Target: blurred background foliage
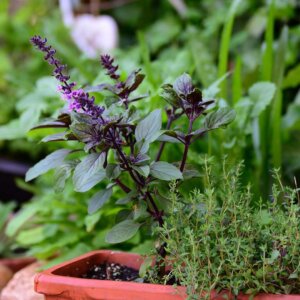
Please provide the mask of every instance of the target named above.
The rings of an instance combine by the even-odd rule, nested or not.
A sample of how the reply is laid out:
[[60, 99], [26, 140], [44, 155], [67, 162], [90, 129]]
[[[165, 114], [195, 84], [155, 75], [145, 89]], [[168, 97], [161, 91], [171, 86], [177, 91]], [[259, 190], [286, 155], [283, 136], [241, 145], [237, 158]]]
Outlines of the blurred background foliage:
[[[252, 1], [186, 0], [184, 9], [177, 11], [171, 1], [137, 0], [106, 10], [104, 5], [103, 13], [113, 16], [118, 23], [120, 34], [119, 47], [113, 51], [123, 76], [140, 67], [146, 75], [145, 81], [139, 89], [139, 93], [150, 93], [149, 98], [136, 105], [145, 112], [158, 107], [163, 109], [167, 104], [160, 98], [160, 86], [164, 83], [170, 83], [183, 72], [190, 73], [194, 81], [202, 90], [205, 98], [216, 98], [219, 106], [232, 106], [238, 114], [235, 122], [226, 129], [211, 133], [195, 144], [191, 150], [189, 161], [200, 169], [205, 152], [221, 161], [225, 155], [232, 164], [237, 164], [243, 159], [245, 166], [244, 183], [250, 181], [258, 201], [261, 196], [268, 202], [271, 182], [270, 170], [280, 167], [284, 182], [293, 186], [296, 179], [300, 183], [300, 51], [300, 26], [299, 22], [300, 4], [295, 0]], [[58, 55], [68, 66], [72, 79], [82, 85], [95, 85], [104, 81], [105, 77], [98, 60], [89, 59], [77, 49], [62, 21], [57, 1], [33, 0], [20, 1], [20, 6], [14, 6], [18, 1], [1, 0], [0, 5], [0, 100], [1, 107], [0, 122], [0, 158], [25, 163], [28, 167], [54, 149], [61, 147], [61, 143], [35, 143], [45, 132], [27, 131], [45, 118], [56, 116], [64, 104], [57, 93], [55, 80], [50, 76], [50, 69], [29, 43], [30, 37], [35, 34], [47, 37], [50, 43], [57, 49]], [[106, 231], [115, 222], [115, 218], [123, 217], [130, 205], [123, 210], [113, 202], [122, 194], [118, 193], [100, 212], [87, 217], [86, 203], [89, 195], [74, 193], [68, 181], [64, 193], [54, 193], [52, 176], [48, 175], [30, 185], [24, 184], [22, 174], [18, 172], [17, 187], [28, 192], [33, 198], [23, 205], [17, 216], [8, 226], [7, 235], [16, 238], [12, 249], [20, 247], [29, 249], [28, 253], [42, 259], [54, 258], [60, 252], [59, 261], [93, 249], [110, 247], [102, 242]], [[125, 245], [119, 245], [121, 249], [144, 252], [151, 241], [149, 234], [142, 231]], [[176, 151], [167, 147], [164, 155], [175, 161], [181, 158], [182, 149], [175, 145]], [[181, 189], [188, 191], [193, 186], [202, 186], [202, 178], [192, 180], [192, 184]], [[103, 100], [102, 96], [96, 95], [99, 102]], [[12, 195], [10, 200], [18, 200]]]

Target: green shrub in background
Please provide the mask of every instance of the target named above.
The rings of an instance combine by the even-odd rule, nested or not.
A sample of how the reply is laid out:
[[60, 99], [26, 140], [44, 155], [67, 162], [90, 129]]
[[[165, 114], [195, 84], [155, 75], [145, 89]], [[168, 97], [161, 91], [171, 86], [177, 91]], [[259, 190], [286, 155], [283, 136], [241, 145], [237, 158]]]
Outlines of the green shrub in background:
[[[113, 246], [105, 242], [105, 236], [114, 224], [124, 216], [124, 207], [114, 205], [115, 200], [121, 193], [116, 195], [110, 202], [104, 205], [103, 209], [92, 215], [88, 215], [87, 208], [89, 200], [93, 192], [86, 194], [74, 193], [72, 182], [66, 182], [64, 191], [55, 193], [53, 190], [53, 173], [42, 178], [33, 185], [26, 184], [19, 182], [22, 187], [35, 194], [32, 200], [22, 208], [9, 223], [6, 229], [6, 235], [11, 238], [14, 237], [14, 247], [21, 247], [28, 250], [25, 254], [35, 257], [40, 260], [47, 260], [46, 268], [58, 263], [96, 249], [106, 248], [107, 250]], [[127, 242], [113, 248], [123, 250], [131, 250], [142, 254], [146, 254], [153, 244], [149, 233], [142, 231]]]
[[274, 172], [277, 184], [273, 186], [272, 195], [272, 201], [264, 201], [255, 199], [251, 193], [251, 187], [243, 188], [239, 182], [243, 167], [239, 166], [231, 169], [224, 163], [222, 175], [213, 171], [214, 165], [206, 161], [204, 168], [204, 176], [205, 188], [196, 190], [188, 197], [183, 198], [179, 196], [174, 185], [171, 186], [172, 213], [164, 219], [166, 223], [160, 233], [167, 245], [167, 251], [172, 264], [172, 270], [168, 277], [174, 276], [183, 285], [188, 287], [189, 299], [199, 299], [199, 294], [208, 293], [203, 299], [208, 299], [209, 292], [213, 290], [220, 291], [229, 290], [234, 296], [242, 292], [248, 294], [266, 293], [299, 294], [300, 290], [299, 274], [300, 270], [300, 259], [299, 255], [300, 241], [300, 200], [299, 189], [291, 189], [283, 186], [279, 179], [278, 172]]
[[5, 232], [7, 224], [15, 206], [14, 203], [5, 203], [5, 204], [0, 202], [0, 212], [1, 210], [0, 219], [0, 258], [13, 256], [12, 250], [11, 246], [13, 242], [13, 240], [6, 235]]
[[[48, 98], [52, 97], [40, 82], [41, 77], [47, 74], [47, 69], [33, 54], [32, 48], [28, 42], [31, 36], [37, 31], [47, 33], [47, 35], [53, 37], [53, 42], [60, 50], [65, 61], [70, 63], [75, 67], [78, 60], [79, 51], [76, 48], [68, 45], [73, 45], [68, 31], [63, 26], [58, 9], [54, 1], [36, 0], [28, 0], [14, 11], [10, 9], [18, 3], [17, 2], [6, 0], [0, 2], [0, 103], [2, 108], [0, 119], [0, 153], [4, 156], [15, 157], [17, 155], [24, 160], [33, 159], [40, 152], [46, 150], [36, 146], [33, 151], [31, 146], [24, 138], [26, 137], [27, 123], [32, 123], [38, 119], [40, 115], [47, 116], [47, 108], [44, 103], [38, 103], [38, 99]], [[38, 80], [37, 88], [32, 95], [33, 85]], [[22, 113], [27, 112], [18, 120], [15, 119]], [[32, 108], [29, 112], [28, 107], [33, 101]]]

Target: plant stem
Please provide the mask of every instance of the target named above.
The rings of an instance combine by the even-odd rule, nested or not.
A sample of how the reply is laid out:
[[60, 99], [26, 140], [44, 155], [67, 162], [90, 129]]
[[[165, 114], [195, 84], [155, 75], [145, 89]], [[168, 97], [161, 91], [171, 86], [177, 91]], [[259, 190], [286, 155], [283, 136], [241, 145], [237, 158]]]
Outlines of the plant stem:
[[157, 206], [150, 192], [148, 191], [147, 190], [146, 194], [153, 208], [155, 213], [155, 217], [158, 222], [160, 227], [163, 227], [163, 222], [164, 224], [163, 220], [162, 215]]
[[118, 179], [115, 179], [115, 181], [119, 186], [125, 193], [130, 193], [131, 191], [131, 189]]
[[180, 167], [180, 171], [183, 172], [186, 163], [187, 157], [187, 156], [190, 144], [191, 138], [189, 135], [192, 131], [193, 124], [193, 120], [189, 120], [189, 124], [188, 135], [186, 137], [185, 145], [182, 161]]
[[[156, 161], [159, 161], [165, 146], [166, 142], [162, 142], [160, 145], [160, 147], [156, 157]], [[167, 124], [166, 129], [169, 130], [173, 121], [173, 117], [172, 116], [168, 116], [168, 120]]]

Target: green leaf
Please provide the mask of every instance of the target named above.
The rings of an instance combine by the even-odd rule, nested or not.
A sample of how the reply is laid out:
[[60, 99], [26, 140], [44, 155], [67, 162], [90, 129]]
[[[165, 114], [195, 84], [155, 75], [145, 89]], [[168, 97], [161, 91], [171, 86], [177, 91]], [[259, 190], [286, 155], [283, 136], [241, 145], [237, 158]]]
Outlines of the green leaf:
[[26, 183], [27, 182], [49, 171], [50, 170], [55, 168], [61, 165], [66, 157], [71, 151], [72, 150], [64, 149], [59, 149], [61, 150], [57, 150], [44, 158], [44, 159], [40, 161], [35, 165], [27, 171], [25, 179]]
[[288, 279], [298, 279], [299, 278], [299, 274], [297, 273], [291, 273], [293, 274], [289, 275]]
[[10, 237], [14, 236], [23, 225], [38, 212], [40, 208], [43, 204], [40, 202], [35, 202], [31, 204], [27, 206], [26, 206], [20, 211], [15, 216], [7, 225], [5, 233]]
[[75, 123], [70, 126], [70, 128], [77, 139], [83, 142], [89, 142], [92, 138], [92, 131], [91, 133], [92, 128], [90, 124], [80, 123]]
[[163, 180], [169, 181], [179, 179], [183, 179], [182, 173], [176, 167], [169, 163], [160, 161], [153, 163], [150, 167], [150, 174], [154, 177]]
[[206, 131], [209, 130], [218, 129], [216, 128], [224, 127], [230, 123], [234, 120], [236, 115], [235, 111], [231, 109], [228, 107], [225, 107], [221, 108], [216, 111], [212, 112], [205, 117], [204, 122], [204, 128]]
[[64, 262], [78, 256], [88, 252], [92, 250], [91, 247], [84, 243], [79, 243], [74, 247], [73, 247], [67, 251], [55, 258], [50, 261], [50, 262], [43, 265], [43, 269], [46, 269], [58, 264], [62, 262]]
[[134, 206], [133, 217], [134, 220], [136, 221], [140, 221], [144, 219], [149, 216], [149, 213], [147, 211], [147, 206], [145, 202], [140, 200], [138, 204]]
[[135, 134], [137, 142], [144, 140], [150, 143], [156, 140], [160, 134], [160, 131], [162, 124], [161, 110], [157, 109], [152, 112], [137, 125], [135, 132]]
[[298, 64], [298, 65], [291, 69], [288, 73], [283, 82], [283, 87], [286, 88], [295, 87], [299, 86], [300, 82], [300, 64]]
[[112, 188], [108, 189], [105, 189], [98, 192], [90, 199], [88, 206], [88, 213], [91, 214], [95, 213], [98, 210], [108, 201], [112, 194]]
[[201, 175], [199, 171], [194, 169], [185, 169], [183, 172], [183, 176], [184, 180], [185, 180], [197, 177], [201, 177]]
[[268, 224], [272, 223], [272, 218], [270, 214], [267, 210], [262, 210], [257, 213], [256, 218], [257, 222], [261, 225], [270, 225]]
[[178, 95], [183, 95], [188, 96], [193, 90], [192, 80], [189, 74], [184, 73], [184, 74], [177, 78], [174, 83], [173, 87], [175, 91]]
[[145, 154], [141, 154], [141, 153], [137, 155], [136, 160], [134, 163], [134, 165], [138, 166], [142, 166], [148, 164], [148, 162], [150, 159], [151, 158], [147, 155]]
[[87, 215], [84, 220], [84, 221], [86, 228], [87, 232], [92, 232], [93, 229], [100, 219], [101, 215], [101, 212], [97, 212], [99, 213], [96, 213], [92, 215]]
[[36, 244], [46, 240], [48, 238], [54, 236], [57, 231], [57, 225], [53, 224], [46, 224], [45, 226], [41, 226], [35, 227], [34, 228], [20, 231], [16, 239], [18, 242], [25, 246], [30, 245]]
[[0, 126], [0, 140], [12, 140], [21, 138], [26, 136], [26, 130], [23, 129], [20, 124], [20, 120], [18, 118], [17, 120], [13, 120], [8, 123], [4, 125]]
[[67, 140], [67, 132], [60, 132], [62, 133], [58, 133], [47, 136], [42, 139], [41, 142], [45, 142], [58, 141], [63, 141]]
[[78, 160], [71, 160], [73, 161], [68, 161], [64, 163], [60, 166], [56, 168], [54, 176], [55, 182], [54, 188], [57, 193], [59, 193], [63, 191], [64, 189], [65, 183], [67, 179], [71, 176], [72, 171], [76, 166], [78, 164]]
[[219, 92], [222, 89], [219, 87], [224, 80], [228, 77], [229, 73], [230, 72], [228, 72], [211, 84], [208, 88], [203, 90], [203, 98], [207, 99], [211, 99], [216, 97], [216, 96]]
[[105, 160], [105, 153], [92, 153], [87, 156], [76, 166], [73, 177], [73, 182], [75, 191], [80, 192], [85, 192], [92, 188], [106, 177], [106, 173], [104, 167], [103, 169], [103, 164]]
[[116, 204], [120, 204], [121, 205], [129, 203], [134, 198], [138, 195], [136, 191], [132, 191], [130, 192], [124, 197], [116, 201]]
[[258, 82], [251, 86], [249, 90], [249, 97], [253, 104], [253, 107], [251, 116], [254, 118], [259, 116], [266, 108], [271, 102], [274, 96], [276, 88], [274, 84], [270, 82]]
[[164, 134], [160, 136], [159, 137], [157, 140], [158, 141], [164, 142], [175, 143], [181, 143], [178, 139], [168, 135]]
[[0, 212], [1, 210], [0, 219], [0, 231], [1, 233], [2, 229], [7, 221], [8, 221], [9, 215], [12, 213], [15, 206], [15, 203], [11, 202], [12, 203], [1, 203], [0, 201]]
[[140, 267], [139, 271], [139, 275], [141, 278], [145, 278], [147, 274], [147, 272], [152, 265], [153, 261], [153, 258], [151, 257], [146, 257], [146, 258]]
[[114, 244], [123, 242], [130, 239], [131, 238], [136, 234], [141, 225], [142, 224], [136, 223], [132, 220], [126, 220], [116, 225], [110, 230], [106, 236], [105, 240], [107, 243]]
[[148, 176], [150, 172], [150, 167], [147, 165], [143, 165], [145, 166], [132, 166], [132, 168], [138, 172], [140, 174], [145, 177], [149, 177]]
[[106, 177], [110, 179], [116, 179], [121, 173], [121, 169], [119, 165], [115, 164], [108, 164], [106, 168]]
[[162, 88], [162, 92], [161, 92], [160, 96], [171, 105], [175, 107], [179, 107], [180, 105], [180, 100], [179, 96], [178, 96], [173, 88], [173, 86], [169, 84], [166, 84], [161, 87]]

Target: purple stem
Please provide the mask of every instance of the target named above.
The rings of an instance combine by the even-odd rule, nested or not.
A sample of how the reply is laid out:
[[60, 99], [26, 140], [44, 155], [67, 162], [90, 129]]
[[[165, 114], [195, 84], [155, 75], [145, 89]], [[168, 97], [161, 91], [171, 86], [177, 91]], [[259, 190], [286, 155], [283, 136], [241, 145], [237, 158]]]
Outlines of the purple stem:
[[182, 161], [180, 167], [180, 171], [183, 172], [186, 162], [189, 148], [191, 141], [191, 137], [189, 136], [192, 131], [193, 124], [193, 120], [189, 120], [189, 124], [188, 135], [186, 137], [185, 145]]

